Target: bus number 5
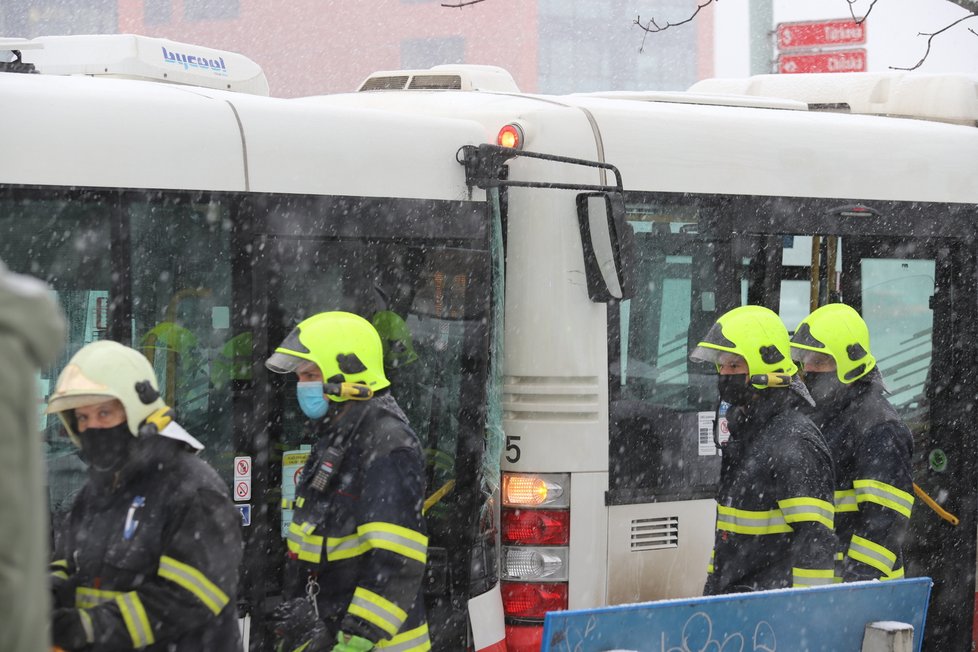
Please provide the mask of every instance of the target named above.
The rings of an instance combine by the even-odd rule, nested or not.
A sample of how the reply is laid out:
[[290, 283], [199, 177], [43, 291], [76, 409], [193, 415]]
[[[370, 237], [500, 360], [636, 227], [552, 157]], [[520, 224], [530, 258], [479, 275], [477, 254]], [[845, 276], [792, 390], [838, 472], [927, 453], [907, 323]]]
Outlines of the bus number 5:
[[519, 436], [506, 436], [506, 452], [507, 450], [506, 460], [511, 463], [515, 463], [518, 462], [521, 456], [521, 451], [519, 446], [515, 442], [521, 441]]

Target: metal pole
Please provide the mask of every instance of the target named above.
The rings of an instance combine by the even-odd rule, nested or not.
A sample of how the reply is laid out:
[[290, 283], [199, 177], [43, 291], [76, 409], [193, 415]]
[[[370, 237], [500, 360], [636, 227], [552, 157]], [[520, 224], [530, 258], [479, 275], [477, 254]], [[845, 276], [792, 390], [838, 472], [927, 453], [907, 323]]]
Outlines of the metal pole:
[[750, 44], [750, 68], [751, 74], [767, 74], [772, 72], [772, 61], [773, 57], [771, 35], [773, 28], [773, 0], [749, 0]]

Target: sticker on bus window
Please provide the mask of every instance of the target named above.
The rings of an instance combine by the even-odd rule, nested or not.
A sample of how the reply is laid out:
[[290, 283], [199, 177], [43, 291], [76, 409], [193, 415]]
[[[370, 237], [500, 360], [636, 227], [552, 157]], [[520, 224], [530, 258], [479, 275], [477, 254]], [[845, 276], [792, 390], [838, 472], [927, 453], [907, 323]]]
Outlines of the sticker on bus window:
[[[717, 447], [714, 437], [714, 430], [717, 414], [712, 411], [697, 412], [698, 455], [705, 456], [722, 455], [722, 450]], [[721, 447], [729, 438], [730, 434], [725, 408], [716, 423], [717, 434]]]

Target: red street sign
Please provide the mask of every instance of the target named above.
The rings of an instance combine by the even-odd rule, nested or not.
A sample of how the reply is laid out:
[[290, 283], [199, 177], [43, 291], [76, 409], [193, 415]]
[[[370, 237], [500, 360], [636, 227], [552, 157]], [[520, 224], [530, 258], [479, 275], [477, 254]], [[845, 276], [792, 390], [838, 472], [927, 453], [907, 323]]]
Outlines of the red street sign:
[[779, 50], [855, 45], [866, 44], [866, 22], [856, 23], [849, 19], [837, 19], [839, 20], [784, 23], [777, 24], [777, 46]]
[[782, 54], [778, 58], [778, 72], [784, 74], [807, 73], [842, 72], [863, 72], [867, 70], [865, 49], [853, 49], [819, 53]]

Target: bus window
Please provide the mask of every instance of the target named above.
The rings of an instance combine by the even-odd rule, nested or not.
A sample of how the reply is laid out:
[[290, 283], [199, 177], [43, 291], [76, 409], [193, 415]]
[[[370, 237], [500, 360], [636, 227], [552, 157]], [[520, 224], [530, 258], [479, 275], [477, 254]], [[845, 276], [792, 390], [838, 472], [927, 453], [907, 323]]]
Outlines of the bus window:
[[[114, 196], [89, 193], [37, 193], [25, 190], [4, 193], [0, 202], [0, 258], [13, 271], [38, 277], [50, 284], [66, 316], [67, 326], [67, 344], [56, 364], [41, 372], [40, 385], [49, 391], [67, 360], [84, 345], [106, 337], [109, 327], [109, 295], [112, 284], [112, 260], [119, 252], [113, 242], [111, 216], [115, 213], [117, 202]], [[50, 502], [55, 519], [66, 513], [85, 480], [85, 467], [56, 417], [44, 415], [40, 422], [44, 427]]]
[[229, 321], [231, 282], [229, 246], [231, 225], [228, 209], [219, 200], [161, 193], [134, 197], [124, 206], [128, 217], [131, 267], [132, 325], [131, 345], [145, 355], [154, 366], [164, 400], [174, 409], [181, 424], [206, 446], [201, 455], [226, 478], [232, 478], [234, 443], [231, 435], [230, 382], [234, 370], [224, 359], [235, 355], [227, 349], [232, 336]]

